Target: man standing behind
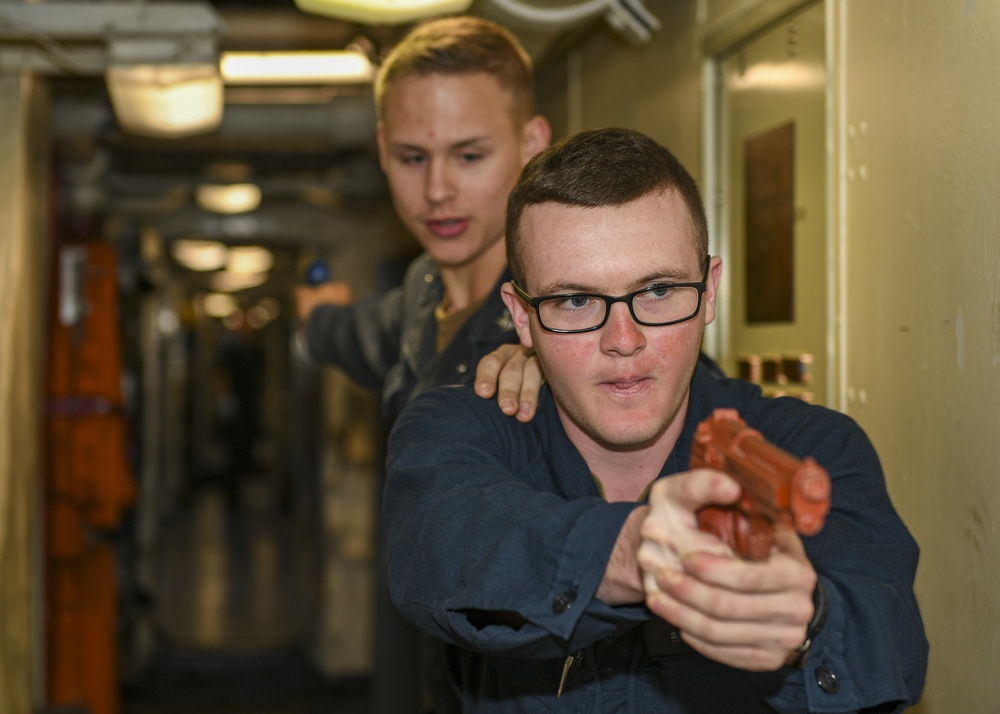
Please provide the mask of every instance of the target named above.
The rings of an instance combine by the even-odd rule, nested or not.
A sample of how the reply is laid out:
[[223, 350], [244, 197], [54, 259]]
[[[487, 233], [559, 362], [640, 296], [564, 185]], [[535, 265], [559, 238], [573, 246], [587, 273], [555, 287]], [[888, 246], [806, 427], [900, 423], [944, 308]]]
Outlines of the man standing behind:
[[297, 289], [298, 312], [305, 323], [309, 351], [317, 361], [338, 366], [361, 385], [382, 391], [385, 414], [395, 416], [411, 396], [435, 385], [472, 382], [478, 361], [501, 344], [517, 341], [498, 288], [505, 278], [504, 213], [507, 196], [526, 160], [549, 143], [551, 130], [545, 118], [534, 113], [534, 87], [531, 60], [508, 30], [484, 20], [461, 16], [421, 24], [393, 49], [379, 69], [375, 85], [380, 163], [386, 175], [393, 202], [402, 221], [426, 252], [410, 265], [401, 288], [352, 306], [348, 287], [337, 283]]
[[[546, 119], [535, 113], [533, 67], [529, 57], [508, 30], [482, 19], [459, 17], [428, 22], [415, 28], [392, 50], [381, 65], [375, 83], [379, 157], [398, 215], [425, 251], [409, 266], [401, 287], [352, 305], [350, 287], [342, 282], [296, 289], [296, 299], [310, 354], [316, 361], [338, 367], [360, 385], [381, 392], [384, 415], [394, 418], [412, 396], [436, 385], [472, 382], [480, 359], [501, 345], [518, 341], [498, 286], [507, 279], [504, 236], [506, 198], [528, 158], [549, 144], [551, 131]], [[374, 710], [391, 714], [422, 711], [421, 670], [438, 713], [450, 711], [453, 695], [443, 680], [441, 645], [425, 640], [426, 656], [417, 652], [416, 631], [393, 610], [384, 585], [376, 585]], [[376, 579], [384, 579], [384, 563], [376, 564]]]
[[[391, 433], [384, 511], [387, 524], [390, 588], [395, 603], [419, 628], [459, 646], [463, 712], [821, 712], [900, 711], [920, 697], [926, 671], [927, 645], [912, 588], [919, 550], [890, 503], [876, 454], [862, 430], [848, 417], [792, 398], [765, 399], [754, 384], [712, 377], [697, 358], [705, 325], [714, 320], [721, 261], [709, 255], [705, 215], [695, 182], [672, 154], [637, 132], [613, 129], [581, 133], [539, 154], [528, 165], [509, 199], [507, 249], [512, 281], [501, 288], [523, 346], [534, 349], [547, 378], [534, 420], [523, 425], [465, 388], [432, 390], [414, 399]], [[698, 529], [695, 513], [705, 505], [734, 503], [740, 486], [722, 472], [687, 469], [696, 424], [720, 407], [737, 409], [749, 425], [795, 457], [813, 456], [832, 476], [832, 509], [820, 534], [804, 538], [779, 526], [769, 558], [752, 562], [738, 559], [725, 543]]]

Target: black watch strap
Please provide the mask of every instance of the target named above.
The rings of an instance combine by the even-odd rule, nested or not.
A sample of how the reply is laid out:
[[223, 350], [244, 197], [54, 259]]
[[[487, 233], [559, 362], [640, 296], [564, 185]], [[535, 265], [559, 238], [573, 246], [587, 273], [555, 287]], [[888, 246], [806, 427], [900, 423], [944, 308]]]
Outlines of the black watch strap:
[[828, 602], [826, 590], [821, 580], [818, 578], [813, 592], [814, 614], [807, 627], [805, 639], [801, 645], [793, 651], [795, 656], [793, 661], [797, 666], [802, 666], [813, 643], [825, 624], [828, 616]]

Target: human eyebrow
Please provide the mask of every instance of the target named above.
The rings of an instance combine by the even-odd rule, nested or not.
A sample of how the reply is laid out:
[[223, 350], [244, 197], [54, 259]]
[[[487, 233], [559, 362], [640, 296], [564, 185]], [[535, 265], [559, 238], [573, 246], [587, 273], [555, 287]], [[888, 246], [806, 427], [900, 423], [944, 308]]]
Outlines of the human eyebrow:
[[545, 295], [578, 294], [580, 293], [593, 294], [600, 294], [600, 291], [582, 284], [566, 281], [557, 281], [546, 286], [540, 289], [538, 295]]
[[479, 145], [485, 145], [491, 143], [490, 139], [491, 138], [485, 135], [475, 136], [455, 142], [450, 146], [454, 150], [460, 150]]
[[692, 277], [686, 270], [675, 268], [666, 268], [657, 270], [646, 275], [634, 284], [637, 286], [659, 283], [691, 282], [698, 279], [698, 277]]
[[420, 147], [408, 144], [400, 143], [388, 144], [388, 155], [394, 159], [405, 163], [415, 159], [422, 159], [428, 155], [427, 151]]
[[[665, 268], [650, 272], [632, 283], [632, 290], [627, 290], [624, 294], [633, 290], [640, 290], [645, 287], [657, 284], [671, 283], [694, 282], [699, 278], [692, 278], [688, 272], [678, 268]], [[584, 284], [571, 281], [557, 281], [549, 284], [539, 291], [538, 295], [586, 294], [609, 295], [604, 290]]]
[[455, 143], [449, 147], [449, 152], [453, 155], [462, 156], [473, 155], [477, 157], [484, 157], [494, 152], [494, 144], [488, 137], [479, 137]]

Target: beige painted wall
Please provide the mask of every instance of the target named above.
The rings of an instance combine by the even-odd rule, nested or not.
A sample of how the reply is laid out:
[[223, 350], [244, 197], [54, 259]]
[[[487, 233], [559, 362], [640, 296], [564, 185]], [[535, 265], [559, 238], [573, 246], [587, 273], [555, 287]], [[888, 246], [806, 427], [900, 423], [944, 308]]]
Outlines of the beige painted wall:
[[1000, 4], [993, 2], [908, 2], [904, 0], [853, 1], [843, 4], [844, 130], [843, 232], [845, 237], [846, 361], [847, 410], [871, 433], [889, 475], [891, 494], [924, 550], [917, 586], [931, 644], [929, 680], [921, 712], [986, 712], [1000, 707], [1000, 681], [989, 666], [1000, 656], [1000, 542], [996, 536], [1000, 517], [1000, 198]]
[[40, 414], [42, 335], [46, 320], [43, 300], [46, 251], [47, 140], [43, 122], [29, 121], [29, 117], [47, 116], [45, 83], [28, 76], [0, 76], [0, 155], [9, 159], [0, 162], [0, 306], [0, 436], [0, 711], [12, 714], [31, 713], [38, 653], [36, 624], [37, 610], [35, 543], [40, 472]]
[[[1000, 3], [989, 1], [827, 0], [831, 61], [830, 148], [832, 189], [830, 199], [834, 315], [841, 321], [833, 343], [839, 358], [833, 403], [856, 418], [870, 434], [884, 462], [891, 496], [924, 550], [916, 587], [932, 647], [924, 701], [914, 710], [926, 714], [992, 711], [1000, 702], [1000, 680], [989, 671], [1000, 654], [1000, 542], [996, 536], [1000, 516], [1000, 168]], [[541, 71], [542, 109], [553, 119], [557, 136], [571, 129], [618, 125], [641, 129], [674, 150], [700, 180], [705, 179], [704, 52], [718, 51], [752, 26], [790, 10], [796, 3], [783, 0], [650, 0], [645, 3], [665, 26], [648, 47], [631, 48], [606, 28], [598, 31], [553, 67]]]

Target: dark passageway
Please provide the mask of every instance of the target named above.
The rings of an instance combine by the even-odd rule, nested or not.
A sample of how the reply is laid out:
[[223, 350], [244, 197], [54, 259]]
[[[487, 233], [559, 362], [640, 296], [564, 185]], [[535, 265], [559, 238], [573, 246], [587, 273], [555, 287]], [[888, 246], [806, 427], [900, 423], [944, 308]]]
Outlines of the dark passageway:
[[157, 642], [139, 676], [123, 690], [122, 714], [227, 714], [301, 714], [326, 713], [351, 714], [368, 711], [368, 681], [363, 678], [331, 678], [318, 671], [307, 650], [317, 608], [318, 588], [316, 544], [302, 524], [295, 521], [263, 476], [244, 480], [239, 504], [235, 506], [215, 487], [198, 490], [165, 529], [158, 570], [159, 600], [152, 609]]

